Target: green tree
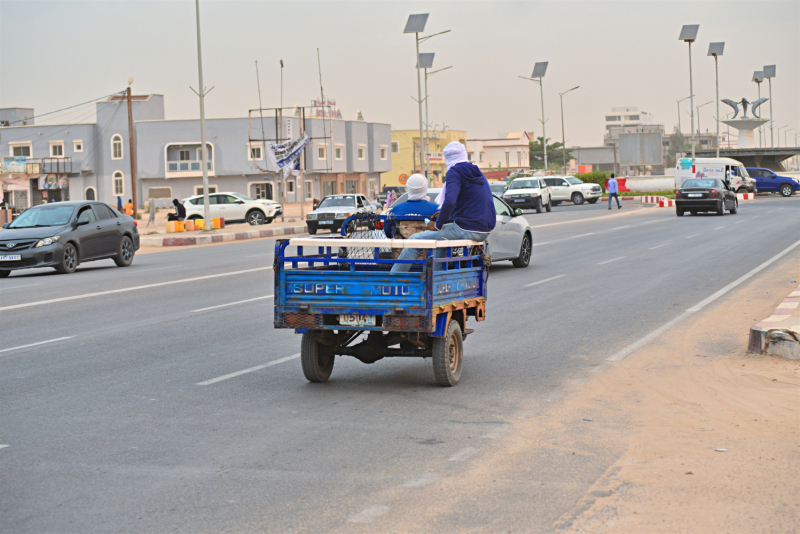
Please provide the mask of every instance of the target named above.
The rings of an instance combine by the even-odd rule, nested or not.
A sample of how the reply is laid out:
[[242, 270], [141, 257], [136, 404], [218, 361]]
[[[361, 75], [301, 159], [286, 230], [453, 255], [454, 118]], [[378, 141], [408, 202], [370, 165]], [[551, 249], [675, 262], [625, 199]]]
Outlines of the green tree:
[[668, 138], [670, 145], [667, 153], [666, 164], [667, 167], [674, 167], [677, 162], [677, 153], [686, 153], [691, 152], [691, 145], [677, 127], [676, 125], [673, 131]]
[[[571, 150], [564, 148], [561, 142], [550, 143], [550, 137], [547, 140], [547, 148], [548, 166], [550, 170], [558, 170], [563, 167], [564, 155], [566, 152], [566, 160], [569, 161], [572, 157]], [[544, 169], [544, 142], [543, 137], [537, 137], [534, 141], [530, 142], [530, 165], [532, 169]]]

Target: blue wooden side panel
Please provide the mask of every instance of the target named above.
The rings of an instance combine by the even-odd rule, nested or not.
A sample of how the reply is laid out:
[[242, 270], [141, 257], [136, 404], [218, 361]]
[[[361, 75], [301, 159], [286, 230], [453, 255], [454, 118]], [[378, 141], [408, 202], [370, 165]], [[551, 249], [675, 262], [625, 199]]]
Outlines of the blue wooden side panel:
[[433, 288], [433, 305], [438, 306], [478, 297], [485, 296], [484, 286], [482, 278], [483, 269], [479, 268], [472, 268], [449, 271], [438, 271], [434, 273]]
[[385, 272], [315, 271], [299, 269], [285, 271], [282, 286], [283, 299], [275, 304], [292, 306], [351, 308], [355, 314], [359, 308], [381, 308], [385, 309], [404, 308], [426, 309], [425, 294], [425, 278], [421, 273], [393, 274]]

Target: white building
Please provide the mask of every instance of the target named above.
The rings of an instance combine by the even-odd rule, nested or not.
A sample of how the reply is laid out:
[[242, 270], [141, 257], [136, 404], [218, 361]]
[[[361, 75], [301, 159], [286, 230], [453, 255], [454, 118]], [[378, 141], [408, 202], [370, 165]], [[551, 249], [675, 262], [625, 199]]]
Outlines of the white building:
[[470, 160], [482, 170], [497, 169], [507, 169], [513, 171], [526, 170], [530, 168], [529, 158], [531, 137], [526, 131], [509, 133], [505, 139], [467, 139], [467, 153]]
[[610, 112], [605, 114], [605, 126], [606, 132], [615, 126], [627, 126], [650, 125], [654, 123], [654, 119], [653, 114], [644, 111], [640, 111], [638, 107], [613, 107]]

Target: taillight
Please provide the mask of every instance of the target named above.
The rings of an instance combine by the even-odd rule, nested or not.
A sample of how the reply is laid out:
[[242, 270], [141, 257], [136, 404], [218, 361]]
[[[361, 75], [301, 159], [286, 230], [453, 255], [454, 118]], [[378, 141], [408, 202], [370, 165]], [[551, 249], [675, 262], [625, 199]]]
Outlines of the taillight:
[[138, 227], [138, 223], [135, 219], [134, 221], [134, 225], [137, 227]]
[[679, 198], [683, 198], [682, 192], [680, 191], [676, 191], [676, 193], [675, 198], [677, 199]]
[[381, 230], [384, 228], [384, 224], [383, 221], [376, 221], [375, 226], [376, 229]]
[[719, 196], [717, 191], [712, 189], [710, 193], [709, 194], [709, 198], [716, 198]]

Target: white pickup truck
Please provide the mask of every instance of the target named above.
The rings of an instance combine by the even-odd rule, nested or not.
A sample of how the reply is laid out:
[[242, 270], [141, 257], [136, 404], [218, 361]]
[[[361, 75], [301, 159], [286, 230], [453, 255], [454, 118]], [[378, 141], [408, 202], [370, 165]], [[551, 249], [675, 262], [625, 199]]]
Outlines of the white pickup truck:
[[556, 206], [562, 202], [571, 201], [576, 205], [580, 205], [586, 202], [593, 204], [597, 202], [602, 196], [602, 187], [596, 184], [585, 183], [581, 180], [572, 176], [549, 176], [544, 178], [545, 182], [550, 188], [552, 205]]

